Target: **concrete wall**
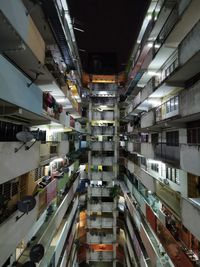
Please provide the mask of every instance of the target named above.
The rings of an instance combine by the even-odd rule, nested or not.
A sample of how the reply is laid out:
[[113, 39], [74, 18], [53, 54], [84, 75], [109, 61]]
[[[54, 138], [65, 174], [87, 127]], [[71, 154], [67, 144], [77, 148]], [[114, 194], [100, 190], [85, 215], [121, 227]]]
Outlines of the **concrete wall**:
[[38, 60], [42, 63], [44, 63], [45, 53], [45, 44], [40, 34], [32, 20], [30, 16], [31, 15], [27, 15], [27, 11], [21, 0], [15, 1], [13, 1], [1, 0], [0, 4], [0, 8], [6, 17], [13, 27], [17, 32], [25, 43], [26, 44], [28, 45]]
[[141, 128], [144, 128], [149, 127], [153, 125], [154, 125], [155, 121], [155, 114], [154, 110], [150, 110], [150, 111], [142, 116], [141, 121]]
[[0, 99], [2, 99], [10, 103], [12, 103], [20, 107], [37, 114], [42, 115], [43, 110], [42, 106], [43, 98], [42, 92], [37, 86], [33, 84], [30, 88], [27, 87], [27, 83], [30, 83], [30, 80], [27, 78], [17, 69], [2, 56], [0, 54], [0, 76], [1, 86]]
[[200, 82], [198, 82], [192, 87], [188, 90], [183, 91], [180, 95], [179, 97], [180, 103], [180, 115], [183, 117], [200, 112], [200, 104], [199, 106], [200, 100]]
[[200, 163], [199, 165], [200, 159], [200, 147], [198, 146], [189, 146], [185, 144], [183, 144], [181, 145], [180, 156], [180, 163], [181, 169], [185, 170], [187, 172], [200, 176]]
[[14, 178], [30, 171], [31, 170], [36, 169], [39, 165], [39, 149], [40, 143], [36, 141], [35, 145], [28, 150], [27, 151], [23, 148], [15, 154], [14, 149], [18, 147], [19, 147], [21, 143], [19, 142], [0, 142], [0, 158], [5, 160], [0, 162], [1, 175], [0, 182], [0, 183], [4, 183]]
[[178, 11], [179, 15], [181, 15], [190, 3], [192, 0], [182, 0], [180, 1], [179, 2]]
[[61, 141], [58, 146], [58, 153], [59, 157], [63, 157], [64, 159], [65, 155], [69, 152], [69, 141]]
[[145, 157], [147, 158], [154, 159], [155, 156], [153, 144], [151, 143], [141, 143], [141, 154]]
[[200, 211], [199, 207], [195, 207], [192, 203], [184, 199], [182, 199], [182, 212], [181, 210], [182, 221], [183, 225], [199, 240], [200, 240], [200, 223], [199, 225], [200, 217]]
[[179, 47], [179, 59], [180, 65], [184, 65], [188, 60], [200, 50], [199, 48], [200, 36], [199, 34], [200, 30], [200, 22], [198, 22], [188, 34], [184, 40], [182, 42]]

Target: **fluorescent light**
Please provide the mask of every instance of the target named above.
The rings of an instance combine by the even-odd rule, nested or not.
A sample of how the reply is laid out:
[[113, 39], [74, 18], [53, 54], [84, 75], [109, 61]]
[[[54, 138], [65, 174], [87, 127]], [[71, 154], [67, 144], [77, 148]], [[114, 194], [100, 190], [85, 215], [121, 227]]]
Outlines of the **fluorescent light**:
[[153, 48], [153, 42], [150, 42], [146, 45], [151, 48], [152, 46]]
[[61, 158], [56, 158], [58, 159], [55, 159], [50, 163], [61, 162], [65, 159]]
[[160, 48], [161, 45], [159, 44], [155, 44], [154, 47], [156, 48]]
[[152, 14], [148, 14], [147, 17], [148, 20], [150, 21], [152, 18]]
[[74, 26], [74, 30], [81, 31], [79, 32], [83, 32], [85, 31], [79, 28], [75, 27]]
[[107, 108], [109, 106], [105, 105], [102, 105], [99, 107], [103, 108]]
[[148, 71], [147, 74], [153, 76], [159, 76], [160, 78], [161, 74], [161, 73], [153, 71]]
[[62, 103], [66, 102], [66, 98], [59, 98], [61, 99], [56, 99], [56, 102], [61, 103]]

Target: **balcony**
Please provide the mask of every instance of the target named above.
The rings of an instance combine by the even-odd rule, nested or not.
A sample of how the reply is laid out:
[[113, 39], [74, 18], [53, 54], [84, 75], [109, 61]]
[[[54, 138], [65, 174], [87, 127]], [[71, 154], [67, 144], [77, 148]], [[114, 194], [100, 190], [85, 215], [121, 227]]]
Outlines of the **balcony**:
[[126, 145], [126, 150], [130, 152], [131, 153], [140, 153], [141, 151], [141, 143], [137, 143], [132, 141], [130, 143], [129, 141]]
[[110, 189], [106, 188], [101, 188], [89, 187], [88, 190], [88, 195], [92, 196], [93, 197], [109, 197], [110, 195]]
[[[6, 59], [2, 56], [0, 56], [0, 76], [4, 77], [1, 81], [2, 90], [1, 91], [0, 97], [2, 101], [6, 101], [0, 103], [0, 107], [4, 108], [1, 113], [1, 115], [10, 116], [10, 121], [13, 122], [15, 121], [22, 124], [36, 124], [36, 125], [47, 122], [42, 116], [43, 114], [43, 96], [42, 92], [36, 85], [32, 84], [30, 89], [28, 85], [31, 81], [16, 68]], [[14, 85], [18, 85], [17, 91]], [[12, 105], [8, 105], [8, 103], [12, 103]]]
[[112, 181], [115, 177], [113, 172], [92, 172], [91, 175], [91, 179], [94, 180], [99, 180], [108, 181]]
[[98, 128], [98, 126], [94, 126], [93, 128], [92, 126], [92, 133], [94, 136], [101, 135], [114, 135], [114, 128], [111, 126], [103, 127], [99, 126]]
[[165, 143], [159, 143], [155, 145], [155, 158], [159, 160], [173, 164], [179, 166], [180, 164], [180, 147], [178, 146], [170, 146]]
[[40, 144], [40, 163], [49, 161], [55, 157], [58, 156], [58, 143], [50, 142], [45, 143], [47, 144]]
[[181, 144], [180, 149], [180, 163], [181, 169], [185, 170], [187, 172], [195, 174], [199, 176], [200, 176], [200, 166], [199, 161], [200, 157], [199, 144], [195, 145], [193, 145]]
[[140, 103], [141, 103], [147, 98], [154, 92], [156, 85], [156, 81], [154, 76], [153, 78], [149, 80], [144, 88], [142, 89], [140, 99]]
[[[26, 214], [18, 220], [16, 222], [16, 217], [21, 215], [21, 212], [17, 211], [11, 216], [3, 223], [0, 226], [0, 233], [1, 237], [0, 242], [0, 252], [1, 250], [0, 265], [2, 266], [10, 255], [10, 252], [15, 250], [20, 241], [27, 235], [32, 227], [33, 224], [36, 223], [38, 214], [39, 204], [39, 199], [37, 196], [36, 201], [36, 205], [34, 209], [27, 215]], [[9, 238], [12, 237], [12, 242], [7, 242], [11, 239]]]
[[181, 0], [181, 5], [186, 6], [180, 20], [177, 23], [169, 39], [172, 39], [169, 41], [180, 39], [179, 44], [180, 43], [178, 48], [179, 52], [179, 67], [175, 73], [170, 77], [169, 82], [174, 85], [177, 86], [177, 85], [182, 86], [184, 82], [188, 80], [199, 72], [199, 68], [198, 59], [200, 54], [199, 49], [197, 45], [199, 36], [198, 37], [199, 25], [200, 25], [199, 20], [199, 15], [198, 11], [200, 7], [199, 1], [190, 1], [190, 3], [183, 4], [185, 0]]
[[[71, 228], [70, 228], [74, 221], [74, 217], [77, 211], [78, 203], [78, 199], [76, 198], [72, 209], [69, 208], [69, 210], [65, 216], [62, 220], [61, 223], [58, 228], [58, 232], [54, 231], [53, 240], [52, 238], [51, 243], [49, 247], [46, 247], [46, 253], [42, 260], [39, 264], [39, 267], [50, 264], [50, 260], [53, 256], [54, 252], [55, 254], [55, 261], [57, 265], [59, 263], [61, 254], [66, 241], [67, 236], [70, 232]], [[71, 235], [70, 234], [72, 240], [69, 239], [68, 241], [67, 252], [69, 252], [68, 250], [70, 246], [75, 234], [75, 228], [72, 228]], [[45, 234], [40, 237], [42, 238], [38, 240], [39, 243], [43, 243], [43, 240], [44, 236], [48, 234], [50, 238], [52, 233], [51, 230], [49, 231], [45, 231]], [[48, 225], [47, 229], [50, 226]]]
[[99, 212], [113, 212], [116, 208], [117, 207], [113, 204], [115, 203], [109, 202], [101, 202], [103, 203], [91, 204], [90, 207], [90, 211]]
[[181, 217], [181, 196], [179, 193], [172, 189], [168, 186], [164, 184], [159, 182], [160, 181], [156, 181], [156, 195], [165, 203], [180, 217]]
[[101, 141], [103, 142], [97, 141], [99, 142], [92, 142], [91, 145], [91, 150], [94, 151], [113, 151], [114, 149], [114, 142], [110, 141]]
[[92, 114], [92, 120], [102, 120], [113, 121], [114, 119], [114, 114], [113, 112], [105, 111], [100, 112], [94, 111]]
[[179, 96], [177, 96], [170, 98], [170, 99], [157, 108], [156, 109], [156, 122], [157, 122], [174, 117], [179, 115]]
[[90, 251], [88, 260], [91, 261], [112, 261], [113, 259], [113, 252], [91, 252]]
[[112, 166], [114, 162], [114, 157], [102, 157], [104, 158], [98, 157], [92, 157], [92, 165], [99, 165], [108, 166]]
[[142, 128], [147, 128], [153, 126], [155, 123], [155, 112], [153, 108], [152, 110], [151, 110], [145, 114], [141, 117], [141, 128], [144, 129]]
[[155, 179], [140, 167], [135, 164], [134, 165], [134, 173], [145, 187], [153, 193], [155, 193], [156, 189], [155, 184]]
[[[24, 3], [20, 0], [16, 2], [10, 1], [1, 1], [0, 7], [1, 11], [0, 18], [1, 32], [4, 33], [2, 41], [0, 45], [0, 50], [2, 51], [18, 65], [25, 72], [29, 74], [33, 79], [35, 75], [31, 68], [41, 73], [41, 64], [44, 65], [45, 57], [45, 44], [30, 15], [23, 4]], [[32, 102], [36, 103], [35, 101]]]
[[154, 144], [150, 143], [141, 143], [141, 154], [145, 157], [150, 159], [154, 159], [155, 155], [154, 148]]
[[95, 233], [89, 232], [91, 233], [87, 233], [87, 243], [92, 244], [112, 244], [114, 242], [114, 238], [113, 234], [104, 232], [99, 232], [97, 233], [93, 232]]
[[188, 89], [190, 90], [185, 90], [179, 95], [180, 109], [180, 113], [181, 117], [191, 116], [192, 115], [198, 113], [200, 113], [199, 103], [200, 99], [200, 93], [199, 89], [200, 83], [198, 80], [193, 86]]
[[198, 221], [199, 223], [200, 217], [200, 204], [199, 199], [189, 199], [191, 200], [186, 199], [182, 199], [182, 211], [181, 209], [182, 222], [185, 227], [198, 239], [200, 239], [200, 227]]
[[113, 228], [116, 224], [113, 219], [113, 218], [97, 217], [93, 217], [87, 220], [87, 226], [90, 228], [98, 228], [96, 229], [103, 228]]

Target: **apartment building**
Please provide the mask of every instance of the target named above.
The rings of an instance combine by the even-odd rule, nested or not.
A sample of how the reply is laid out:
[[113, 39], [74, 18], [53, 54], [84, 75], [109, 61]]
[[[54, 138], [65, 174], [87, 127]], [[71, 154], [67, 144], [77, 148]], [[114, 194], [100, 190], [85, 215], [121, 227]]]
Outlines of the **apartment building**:
[[[75, 267], [79, 266], [108, 267], [136, 266], [147, 267], [189, 267], [200, 265], [200, 228], [199, 224], [200, 204], [200, 160], [199, 146], [200, 142], [199, 71], [200, 0], [149, 0], [143, 16], [143, 20], [135, 42], [131, 44], [133, 48], [122, 73], [114, 69], [115, 59], [112, 53], [92, 53], [88, 56], [89, 68], [85, 69], [84, 57], [79, 54], [88, 52], [80, 47], [81, 39], [74, 31], [81, 33], [88, 30], [84, 24], [71, 15], [70, 1], [60, 0], [1, 0], [0, 5], [0, 153], [1, 160], [0, 195], [0, 266]], [[143, 5], [135, 3], [138, 8]]]
[[[135, 215], [131, 218], [137, 227], [142, 241], [152, 262], [157, 266], [156, 259], [161, 258], [161, 264], [172, 264], [176, 266], [197, 266], [199, 261], [199, 235], [200, 229], [198, 225], [199, 207], [199, 170], [198, 139], [199, 111], [198, 102], [199, 80], [197, 39], [199, 34], [199, 15], [197, 10], [200, 3], [196, 1], [158, 1], [157, 6], [152, 13], [148, 13], [149, 22], [144, 22], [138, 39], [138, 43], [134, 48], [132, 65], [129, 71], [129, 82], [127, 86], [127, 99], [129, 103], [124, 110], [122, 122], [122, 133], [126, 132], [126, 137], [121, 140], [122, 152], [121, 156], [123, 159], [125, 168], [124, 183], [128, 190], [129, 211]], [[147, 225], [157, 241], [155, 243], [147, 238], [148, 234]], [[158, 244], [161, 246], [157, 252]]]

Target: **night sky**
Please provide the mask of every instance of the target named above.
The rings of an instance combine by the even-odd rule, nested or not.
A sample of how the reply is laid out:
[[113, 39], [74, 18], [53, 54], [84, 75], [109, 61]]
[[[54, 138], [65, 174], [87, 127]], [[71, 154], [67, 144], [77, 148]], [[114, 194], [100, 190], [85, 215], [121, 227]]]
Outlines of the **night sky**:
[[117, 58], [117, 71], [120, 72], [124, 69], [129, 57], [135, 41], [139, 32], [144, 16], [149, 4], [149, 0], [67, 0], [69, 6], [71, 18], [75, 18], [75, 26], [84, 30], [84, 32], [75, 31], [78, 48], [81, 49], [86, 50], [86, 52], [79, 52], [84, 70], [88, 71], [88, 54], [93, 53], [115, 53]]

